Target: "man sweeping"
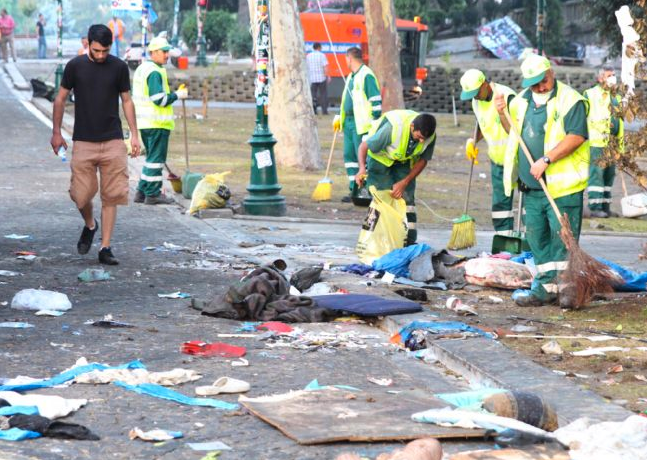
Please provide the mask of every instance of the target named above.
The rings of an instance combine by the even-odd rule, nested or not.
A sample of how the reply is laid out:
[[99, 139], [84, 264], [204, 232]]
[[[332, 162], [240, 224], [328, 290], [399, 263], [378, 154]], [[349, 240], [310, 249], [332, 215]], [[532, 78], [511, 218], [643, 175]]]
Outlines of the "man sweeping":
[[[544, 178], [549, 193], [556, 203], [561, 214], [567, 214], [574, 237], [578, 240], [581, 228], [583, 201], [583, 193], [586, 188], [589, 174], [589, 148], [587, 122], [588, 102], [576, 91], [555, 78], [550, 62], [544, 56], [532, 55], [523, 61], [521, 68], [524, 90], [513, 99], [510, 105], [511, 118], [532, 156], [533, 162], [529, 162], [521, 149], [517, 135], [510, 134], [504, 161], [504, 183], [506, 195], [510, 196], [518, 180], [520, 187], [525, 188], [526, 236], [534, 257], [537, 273], [530, 290], [516, 290], [512, 297], [516, 304], [522, 306], [538, 306], [555, 303], [561, 290], [567, 286], [560, 285], [559, 275], [568, 267], [568, 252], [559, 236], [561, 225], [539, 183], [540, 178]], [[500, 116], [504, 116], [506, 103], [503, 95], [497, 95], [494, 100]], [[569, 306], [568, 295], [559, 296], [560, 305]]]
[[357, 195], [356, 177], [358, 169], [358, 149], [363, 137], [371, 128], [372, 122], [381, 116], [381, 107], [382, 101], [379, 84], [377, 78], [371, 69], [363, 63], [361, 50], [355, 46], [347, 49], [346, 60], [351, 72], [347, 78], [341, 101], [340, 114], [335, 116], [333, 122], [333, 130], [338, 132], [343, 130], [344, 138], [344, 162], [349, 182], [350, 195], [343, 198], [341, 202], [352, 202], [352, 196]]
[[476, 138], [469, 138], [466, 145], [466, 156], [470, 162], [476, 162], [478, 153], [476, 145], [483, 137], [487, 142], [490, 161], [492, 188], [492, 220], [496, 235], [511, 236], [514, 224], [513, 201], [513, 195], [506, 196], [503, 183], [503, 165], [508, 138], [509, 127], [505, 118], [500, 117], [494, 102], [494, 94], [502, 94], [507, 104], [511, 102], [515, 95], [514, 91], [507, 86], [489, 81], [483, 72], [477, 69], [470, 69], [465, 72], [460, 81], [462, 87], [461, 100], [471, 100], [474, 113], [477, 121]]
[[604, 67], [599, 70], [597, 79], [598, 84], [584, 92], [583, 96], [589, 100], [590, 109], [587, 121], [591, 154], [590, 175], [588, 187], [588, 205], [591, 217], [599, 218], [618, 217], [611, 212], [610, 206], [612, 202], [612, 189], [615, 176], [615, 165], [603, 167], [599, 163], [609, 142], [609, 137], [614, 136], [618, 139], [620, 151], [623, 149], [624, 123], [622, 119], [612, 115], [612, 107], [617, 107], [620, 103], [621, 99], [619, 95], [612, 96], [611, 90], [617, 83], [614, 69], [610, 67]]
[[135, 72], [133, 80], [133, 98], [136, 108], [137, 122], [146, 151], [146, 161], [143, 167], [134, 202], [152, 205], [174, 203], [173, 199], [162, 194], [162, 172], [167, 155], [170, 132], [174, 129], [174, 124], [172, 103], [178, 99], [186, 99], [189, 92], [185, 89], [179, 89], [174, 92], [170, 92], [166, 70], [164, 66], [168, 60], [171, 46], [165, 38], [156, 37], [149, 43], [150, 60], [143, 62]]
[[406, 245], [416, 244], [417, 239], [415, 199], [416, 178], [424, 169], [432, 157], [436, 138], [436, 120], [431, 114], [419, 113], [409, 110], [394, 110], [385, 114], [373, 124], [365, 141], [360, 144], [358, 154], [359, 169], [355, 179], [357, 186], [361, 187], [365, 179], [369, 188], [372, 184], [379, 190], [391, 190], [391, 196], [395, 198], [403, 198], [407, 206], [408, 235]]

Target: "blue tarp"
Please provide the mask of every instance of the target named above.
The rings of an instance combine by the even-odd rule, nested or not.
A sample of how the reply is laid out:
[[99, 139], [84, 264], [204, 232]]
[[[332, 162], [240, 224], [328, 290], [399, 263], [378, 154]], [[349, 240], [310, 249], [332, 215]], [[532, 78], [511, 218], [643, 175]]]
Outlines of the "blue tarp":
[[4, 385], [0, 386], [0, 391], [26, 391], [60, 385], [68, 381], [73, 380], [76, 376], [97, 370], [120, 369], [146, 369], [139, 359], [128, 363], [116, 366], [109, 366], [104, 364], [92, 363], [87, 365], [75, 367], [56, 376], [51, 378], [24, 384], [8, 385]]
[[458, 321], [439, 321], [435, 322], [419, 321], [413, 321], [399, 331], [401, 343], [406, 343], [411, 336], [412, 332], [416, 330], [425, 330], [441, 334], [443, 333], [462, 332], [471, 332], [490, 338], [494, 337], [491, 334]]
[[411, 261], [423, 253], [432, 249], [428, 244], [421, 243], [394, 250], [374, 261], [372, 265], [373, 269], [380, 271], [386, 271], [400, 277], [409, 277], [409, 271], [408, 266]]
[[9, 429], [0, 431], [0, 440], [11, 441], [21, 441], [21, 440], [37, 438], [41, 436], [41, 434], [37, 432], [19, 429], [14, 427]]
[[147, 383], [136, 385], [130, 385], [121, 381], [115, 381], [115, 385], [137, 393], [147, 395], [158, 398], [173, 401], [182, 404], [196, 406], [211, 407], [226, 410], [238, 410], [239, 404], [234, 404], [219, 400], [207, 398], [192, 398], [160, 385]]
[[422, 311], [422, 307], [417, 303], [409, 300], [387, 299], [378, 296], [359, 294], [348, 294], [344, 295], [333, 295], [313, 296], [317, 306], [333, 310], [347, 312], [366, 317], [371, 317], [414, 313]]
[[5, 406], [0, 408], [0, 416], [9, 416], [18, 414], [31, 415], [39, 415], [39, 410], [37, 406]]
[[597, 260], [608, 266], [622, 277], [625, 283], [619, 286], [615, 286], [615, 290], [629, 292], [641, 292], [647, 290], [647, 272], [639, 273], [635, 272], [602, 258], [597, 258]]

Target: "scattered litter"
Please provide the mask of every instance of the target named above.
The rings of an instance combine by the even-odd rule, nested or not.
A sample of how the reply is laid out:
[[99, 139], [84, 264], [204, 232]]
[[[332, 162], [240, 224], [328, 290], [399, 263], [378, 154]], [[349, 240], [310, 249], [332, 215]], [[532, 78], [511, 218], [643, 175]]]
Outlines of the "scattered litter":
[[316, 296], [329, 294], [333, 293], [333, 287], [328, 283], [322, 282], [315, 283], [309, 288], [301, 293], [305, 296]]
[[640, 381], [645, 382], [647, 383], [647, 377], [644, 375], [639, 374], [635, 374], [634, 377], [635, 379]]
[[261, 331], [270, 331], [278, 333], [289, 333], [293, 331], [293, 328], [287, 324], [280, 322], [275, 321], [271, 321], [260, 324], [256, 326], [256, 330]]
[[555, 341], [549, 341], [541, 347], [541, 349], [542, 353], [550, 355], [563, 355], [564, 352], [561, 346]]
[[18, 414], [31, 415], [37, 415], [39, 412], [37, 406], [5, 406], [0, 408], [0, 416], [6, 416], [6, 417]]
[[109, 314], [104, 316], [103, 320], [89, 320], [83, 323], [86, 325], [91, 325], [96, 327], [109, 328], [133, 328], [137, 326], [131, 324], [117, 321], [113, 320], [112, 314]]
[[213, 451], [232, 450], [232, 448], [226, 444], [220, 441], [211, 441], [213, 442], [195, 443], [186, 443], [192, 450], [201, 451]]
[[0, 270], [0, 276], [9, 277], [21, 276], [21, 273], [12, 271], [4, 270]]
[[491, 287], [505, 289], [517, 289], [530, 288], [533, 277], [532, 273], [526, 265], [508, 260], [496, 258], [481, 257], [468, 260], [465, 264], [465, 278], [468, 283], [480, 286]]
[[47, 316], [58, 317], [64, 315], [65, 311], [53, 310], [40, 310], [35, 313], [36, 316]]
[[72, 306], [66, 294], [53, 291], [32, 289], [25, 289], [18, 292], [12, 299], [11, 308], [22, 310], [55, 310], [62, 311], [69, 310]]
[[514, 325], [509, 331], [522, 333], [531, 332], [535, 332], [539, 329], [538, 328], [534, 326], [520, 325]]
[[2, 301], [1, 303], [0, 301], [0, 305], [5, 306], [9, 305], [8, 304], [8, 301]]
[[21, 322], [0, 322], [0, 328], [13, 328], [17, 329], [34, 328], [35, 326], [29, 323]]
[[413, 321], [391, 337], [389, 342], [403, 345], [410, 350], [414, 351], [428, 347], [426, 341], [427, 337], [434, 338], [440, 338], [448, 336], [454, 337], [477, 336], [482, 336], [490, 338], [494, 337], [492, 334], [458, 321], [439, 321], [435, 322], [421, 321]]
[[251, 387], [249, 383], [245, 381], [228, 377], [221, 377], [215, 381], [212, 385], [206, 386], [199, 386], [195, 388], [195, 393], [200, 396], [212, 396], [220, 394], [229, 394], [244, 393], [250, 390]]
[[567, 372], [559, 370], [553, 370], [552, 372], [558, 375], [568, 377], [576, 377], [578, 378], [587, 379], [591, 377], [589, 375], [573, 373], [574, 372]]
[[472, 307], [468, 305], [463, 304], [459, 298], [452, 296], [447, 299], [446, 304], [446, 308], [454, 311], [460, 316], [478, 316], [477, 311]]
[[159, 429], [152, 430], [145, 432], [136, 426], [135, 428], [131, 429], [129, 433], [129, 437], [132, 441], [137, 438], [141, 439], [145, 441], [164, 441], [183, 437], [183, 433], [179, 431], [171, 431]]
[[238, 358], [240, 359], [231, 362], [231, 365], [234, 367], [245, 367], [249, 366], [249, 361], [243, 358]]
[[214, 399], [202, 398], [192, 398], [165, 387], [159, 385], [146, 383], [137, 385], [130, 385], [116, 380], [114, 384], [133, 392], [158, 398], [168, 400], [182, 404], [195, 406], [210, 407], [226, 410], [237, 410], [240, 405]]
[[37, 254], [36, 252], [30, 251], [17, 251], [13, 253], [18, 256], [36, 256]]
[[501, 303], [503, 303], [503, 299], [499, 297], [491, 295], [489, 295], [488, 298], [491, 302], [496, 304]]
[[300, 270], [293, 275], [290, 279], [290, 285], [296, 288], [299, 292], [303, 292], [307, 290], [316, 283], [320, 282], [321, 272], [323, 271], [323, 267], [308, 267]]
[[484, 173], [479, 173], [479, 178], [484, 179], [488, 178], [486, 177], [488, 176]]
[[386, 284], [393, 284], [394, 281], [396, 277], [395, 274], [389, 272], [385, 272], [385, 273], [382, 278], [381, 281]]
[[65, 417], [87, 404], [87, 399], [66, 399], [59, 396], [51, 395], [46, 395], [32, 394], [24, 395], [11, 391], [0, 391], [0, 399], [4, 400], [12, 406], [36, 406], [40, 415], [49, 419], [53, 419]]
[[11, 428], [4, 430], [0, 430], [0, 440], [9, 441], [19, 441], [27, 439], [32, 439], [40, 437], [40, 433], [35, 432], [26, 430], [22, 430], [18, 428]]
[[624, 369], [622, 365], [620, 364], [618, 364], [611, 367], [607, 370], [607, 374], [611, 374], [620, 373], [624, 371]]
[[306, 391], [315, 391], [326, 390], [334, 388], [341, 390], [358, 391], [362, 391], [355, 387], [344, 385], [319, 385], [318, 379], [314, 379], [303, 389]]
[[16, 257], [16, 259], [21, 260], [32, 261], [36, 259], [38, 257], [35, 255], [29, 254], [27, 255], [20, 255]]
[[607, 347], [587, 348], [587, 349], [571, 353], [571, 355], [576, 356], [582, 357], [597, 356], [605, 356], [605, 353], [610, 352], [628, 351], [630, 348], [624, 348], [616, 346], [610, 346], [612, 347]]
[[8, 239], [21, 240], [27, 239], [31, 239], [32, 237], [29, 235], [21, 235], [13, 233], [14, 234], [5, 235], [4, 237]]
[[356, 418], [360, 415], [357, 412], [350, 410], [347, 409], [337, 415], [337, 418], [340, 419]]
[[377, 378], [368, 376], [367, 379], [370, 382], [380, 386], [390, 386], [393, 384], [393, 380], [389, 378]]
[[162, 372], [150, 372], [145, 369], [137, 368], [139, 369], [119, 369], [97, 370], [79, 375], [72, 382], [79, 384], [106, 384], [120, 381], [132, 385], [147, 383], [155, 384], [165, 386], [172, 386], [198, 380], [203, 376], [193, 370], [178, 368]]
[[53, 421], [46, 417], [39, 415], [30, 415], [21, 414], [10, 417], [9, 424], [12, 427], [39, 433], [45, 437], [60, 439], [75, 440], [99, 440], [101, 438], [84, 426], [72, 423], [57, 421]]
[[[218, 460], [219, 457], [221, 453], [220, 451], [213, 451], [211, 452], [210, 452], [206, 455], [199, 460]], [[199, 114], [195, 114], [196, 116], [196, 118], [201, 117], [203, 116]]]
[[182, 353], [199, 356], [209, 357], [216, 356], [228, 358], [240, 358], [246, 354], [246, 348], [218, 342], [214, 343], [208, 343], [196, 340], [183, 343], [181, 347]]
[[160, 298], [175, 299], [182, 299], [191, 298], [191, 294], [185, 293], [183, 293], [179, 291], [175, 292], [166, 294], [158, 294], [159, 299]]
[[[335, 349], [342, 348], [353, 350], [365, 349], [369, 347], [365, 339], [379, 339], [380, 335], [362, 335], [355, 331], [335, 332], [319, 332], [309, 331], [305, 332], [299, 329], [295, 329], [291, 334], [273, 335], [267, 338], [266, 343], [266, 348], [291, 348], [310, 351], [334, 351]], [[273, 357], [269, 355], [260, 355], [267, 357]]]
[[112, 279], [111, 274], [103, 269], [93, 269], [87, 268], [78, 275], [78, 279], [83, 282], [106, 281]]

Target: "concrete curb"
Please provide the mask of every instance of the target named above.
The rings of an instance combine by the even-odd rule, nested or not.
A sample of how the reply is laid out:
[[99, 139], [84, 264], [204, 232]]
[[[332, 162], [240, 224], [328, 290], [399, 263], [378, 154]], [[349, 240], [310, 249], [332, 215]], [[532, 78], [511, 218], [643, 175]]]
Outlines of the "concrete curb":
[[31, 86], [29, 82], [27, 82], [21, 73], [13, 62], [8, 62], [3, 64], [3, 68], [10, 78], [15, 88], [21, 91], [31, 90]]

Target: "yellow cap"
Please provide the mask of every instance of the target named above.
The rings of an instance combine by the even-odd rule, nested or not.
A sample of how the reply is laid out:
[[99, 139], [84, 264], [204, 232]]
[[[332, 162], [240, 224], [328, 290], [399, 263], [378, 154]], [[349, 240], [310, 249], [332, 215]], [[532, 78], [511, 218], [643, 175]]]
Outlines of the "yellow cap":
[[547, 69], [548, 71], [551, 67], [550, 61], [546, 58], [535, 54], [532, 54], [526, 58], [521, 65], [521, 71], [523, 76], [522, 87], [527, 88], [540, 82], [544, 79]]
[[468, 69], [463, 75], [460, 80], [462, 91], [460, 97], [461, 100], [469, 100], [475, 97], [478, 93], [482, 85], [486, 80], [486, 78], [483, 72], [477, 69]]
[[150, 41], [148, 46], [148, 50], [152, 52], [153, 51], [159, 50], [168, 51], [172, 49], [172, 47], [169, 43], [166, 38], [160, 37], [155, 37]]

